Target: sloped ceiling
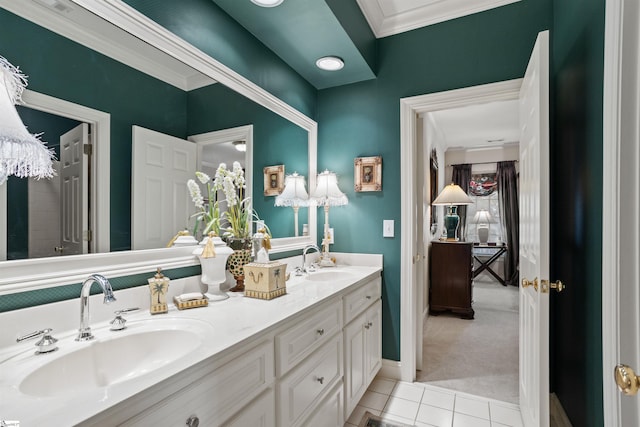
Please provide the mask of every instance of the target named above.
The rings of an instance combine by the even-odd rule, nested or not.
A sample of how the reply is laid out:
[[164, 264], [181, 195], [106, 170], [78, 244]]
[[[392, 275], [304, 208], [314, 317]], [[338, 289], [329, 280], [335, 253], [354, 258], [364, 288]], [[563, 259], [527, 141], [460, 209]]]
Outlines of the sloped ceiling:
[[[505, 5], [520, 0], [286, 0], [279, 6], [268, 8], [260, 7], [248, 0], [211, 0], [215, 3], [318, 89], [322, 89], [376, 78], [376, 39]], [[315, 65], [316, 59], [328, 55], [338, 56], [344, 60], [345, 66], [341, 71], [321, 71]]]

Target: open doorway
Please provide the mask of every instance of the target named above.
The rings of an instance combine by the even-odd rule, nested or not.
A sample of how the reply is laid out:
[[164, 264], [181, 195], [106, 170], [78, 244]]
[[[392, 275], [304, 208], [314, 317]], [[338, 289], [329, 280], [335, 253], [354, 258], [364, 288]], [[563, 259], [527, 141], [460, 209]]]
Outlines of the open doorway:
[[[437, 169], [437, 194], [446, 184], [459, 180], [458, 168], [467, 169], [466, 185], [461, 185], [473, 201], [461, 215], [459, 233], [461, 240], [472, 244], [471, 300], [475, 316], [471, 319], [463, 319], [457, 314], [448, 312], [429, 314], [423, 309], [423, 326], [421, 363], [417, 363], [416, 381], [423, 383], [518, 404], [518, 319], [518, 287], [508, 285], [510, 281], [505, 269], [505, 259], [509, 249], [505, 243], [506, 224], [496, 176], [498, 162], [514, 162], [516, 169], [518, 158], [519, 121], [517, 100], [503, 100], [427, 112], [420, 115], [422, 120], [424, 152], [431, 152], [431, 162], [422, 164], [440, 165]], [[425, 200], [423, 212], [431, 212], [432, 234], [425, 237], [425, 254], [429, 256], [430, 240], [440, 238], [444, 230], [444, 208], [429, 209], [429, 200]], [[429, 273], [428, 268], [425, 275], [425, 310], [429, 305]], [[434, 179], [433, 170], [417, 173]]]

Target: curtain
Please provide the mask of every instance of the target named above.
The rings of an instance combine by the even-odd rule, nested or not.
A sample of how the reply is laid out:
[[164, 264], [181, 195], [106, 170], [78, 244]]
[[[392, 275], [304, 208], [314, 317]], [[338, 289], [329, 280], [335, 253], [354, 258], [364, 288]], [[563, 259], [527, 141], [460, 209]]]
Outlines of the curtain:
[[[458, 165], [453, 165], [453, 170], [452, 179], [453, 183], [460, 186], [464, 192], [468, 194], [469, 190], [469, 185], [471, 178], [471, 174], [472, 164], [460, 164]], [[462, 241], [466, 241], [466, 214], [467, 208], [463, 205], [458, 207], [458, 214], [460, 218], [459, 232], [458, 235]]]
[[507, 251], [505, 259], [505, 275], [506, 283], [514, 286], [518, 286], [519, 238], [519, 215], [518, 192], [518, 178], [515, 168], [515, 161], [497, 162], [497, 176], [501, 216], [503, 220], [503, 234], [504, 240], [507, 245]]

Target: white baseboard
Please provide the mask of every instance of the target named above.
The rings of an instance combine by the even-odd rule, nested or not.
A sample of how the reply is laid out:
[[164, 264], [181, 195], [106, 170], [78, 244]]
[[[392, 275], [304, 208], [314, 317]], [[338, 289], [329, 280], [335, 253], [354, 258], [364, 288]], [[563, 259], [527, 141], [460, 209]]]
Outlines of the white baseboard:
[[572, 425], [562, 406], [562, 405], [555, 393], [551, 393], [550, 396], [550, 427], [572, 427]]
[[390, 379], [397, 380], [401, 380], [401, 362], [386, 359], [382, 359], [382, 367], [378, 373], [378, 377], [379, 376]]

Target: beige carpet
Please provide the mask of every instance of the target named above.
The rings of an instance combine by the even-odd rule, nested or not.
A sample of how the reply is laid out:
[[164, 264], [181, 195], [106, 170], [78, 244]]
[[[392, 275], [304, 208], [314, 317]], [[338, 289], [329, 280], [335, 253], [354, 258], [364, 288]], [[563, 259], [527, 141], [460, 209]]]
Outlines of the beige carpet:
[[418, 372], [416, 381], [507, 402], [518, 403], [518, 366], [519, 362], [518, 347], [518, 289], [514, 287], [504, 287], [494, 281], [476, 281], [474, 285], [473, 293], [475, 316], [474, 320], [464, 320], [450, 314], [432, 315], [425, 319], [423, 347], [423, 370]]

